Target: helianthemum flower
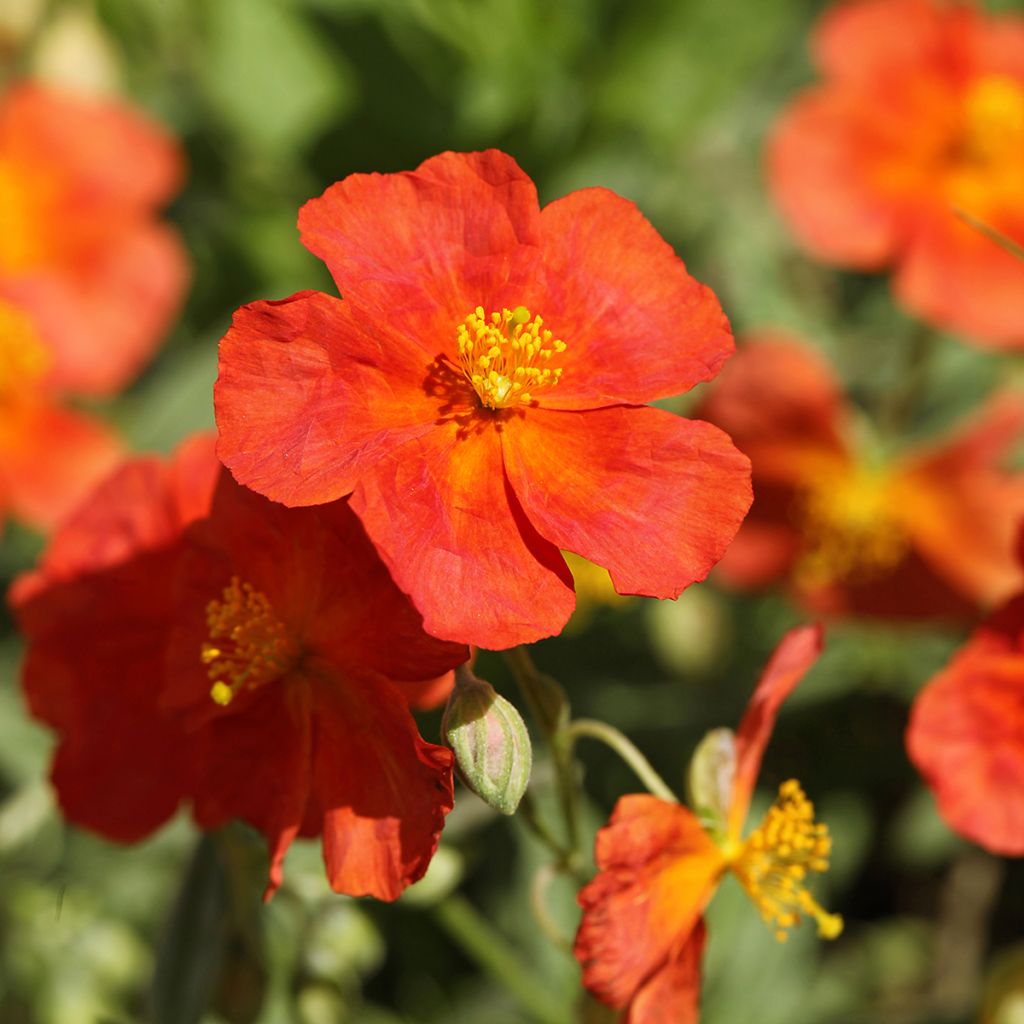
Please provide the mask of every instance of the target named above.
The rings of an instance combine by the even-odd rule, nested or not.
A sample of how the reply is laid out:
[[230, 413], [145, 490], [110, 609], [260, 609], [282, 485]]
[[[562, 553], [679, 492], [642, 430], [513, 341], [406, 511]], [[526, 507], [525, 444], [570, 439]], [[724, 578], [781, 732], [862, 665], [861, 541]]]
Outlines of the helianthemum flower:
[[60, 734], [52, 778], [67, 818], [118, 841], [136, 841], [164, 822], [184, 799], [201, 827], [214, 827], [234, 817], [246, 820], [266, 835], [271, 855], [270, 891], [279, 883], [284, 854], [295, 835], [321, 836], [329, 881], [340, 892], [392, 899], [426, 870], [452, 799], [451, 753], [420, 739], [409, 706], [450, 683], [450, 669], [469, 655], [465, 648], [426, 636], [414, 608], [395, 586], [346, 502], [291, 511], [242, 488], [216, 466], [210, 441], [196, 440], [185, 446], [170, 463], [143, 457], [122, 467], [56, 532], [40, 568], [16, 584], [12, 604], [28, 645], [23, 680], [31, 711]]
[[702, 952], [706, 940], [702, 914], [723, 876], [731, 870], [780, 941], [805, 917], [814, 921], [822, 938], [835, 938], [843, 928], [841, 918], [824, 910], [805, 887], [809, 875], [827, 870], [831, 844], [827, 827], [814, 821], [814, 809], [796, 780], [785, 781], [762, 822], [744, 838], [743, 828], [762, 758], [780, 706], [821, 653], [821, 630], [808, 626], [786, 634], [758, 684], [737, 733], [719, 729], [708, 735], [695, 760], [699, 782], [694, 787], [698, 813], [648, 794], [621, 797], [607, 826], [598, 833], [596, 848], [598, 875], [580, 893], [583, 915], [575, 946], [585, 986], [606, 1004], [624, 1010], [627, 1024], [690, 1024], [698, 1020]]
[[0, 300], [26, 311], [49, 355], [47, 386], [59, 393], [106, 395], [116, 393], [134, 376], [158, 344], [180, 303], [187, 276], [185, 255], [176, 234], [154, 214], [175, 193], [182, 175], [182, 159], [175, 141], [158, 126], [125, 105], [24, 82], [0, 95]]
[[789, 106], [772, 134], [768, 154], [769, 181], [784, 215], [798, 237], [815, 256], [841, 265], [870, 270], [893, 266], [896, 296], [913, 314], [994, 346], [1024, 347], [1024, 263], [968, 222], [972, 218], [1024, 244], [1024, 19], [1014, 15], [987, 15], [974, 4], [948, 0], [848, 0], [826, 13], [814, 36], [814, 55], [823, 79]]
[[979, 627], [946, 668], [933, 678], [915, 701], [906, 737], [909, 755], [936, 796], [941, 813], [953, 829], [997, 854], [1024, 856], [1024, 593], [1015, 597]]
[[899, 453], [871, 451], [829, 365], [811, 349], [782, 335], [761, 335], [743, 346], [698, 412], [727, 430], [752, 461], [755, 499], [750, 515], [718, 569], [719, 580], [747, 589], [785, 579], [798, 599], [821, 613], [854, 613], [890, 618], [970, 614], [1005, 598], [1021, 584], [1021, 572], [1013, 556], [1014, 529], [1024, 512], [1024, 475], [1002, 466], [1024, 429], [1024, 398], [1009, 392], [992, 400], [982, 414], [942, 440]]
[[689, 277], [682, 263], [632, 204], [603, 189], [580, 190], [539, 210], [534, 185], [510, 157], [492, 152], [436, 156], [409, 174], [350, 176], [301, 209], [299, 224], [306, 247], [325, 260], [345, 300], [314, 292], [241, 308], [222, 344], [216, 398], [220, 456], [240, 482], [289, 506], [316, 505], [351, 493], [351, 504], [402, 590], [411, 595], [431, 633], [492, 649], [557, 633], [574, 607], [571, 580], [559, 547], [607, 568], [618, 591], [670, 598], [706, 574], [724, 551], [750, 503], [748, 464], [719, 429], [643, 405], [713, 377], [733, 348], [728, 325], [712, 292]]

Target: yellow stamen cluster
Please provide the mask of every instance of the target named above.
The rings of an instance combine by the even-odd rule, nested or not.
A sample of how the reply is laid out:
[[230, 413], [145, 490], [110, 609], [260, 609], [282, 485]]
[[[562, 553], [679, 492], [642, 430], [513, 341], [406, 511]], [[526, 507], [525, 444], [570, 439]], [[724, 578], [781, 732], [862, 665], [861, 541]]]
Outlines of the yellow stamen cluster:
[[209, 694], [214, 702], [222, 706], [228, 705], [243, 688], [253, 689], [271, 681], [286, 672], [294, 665], [298, 652], [296, 644], [275, 614], [266, 596], [234, 575], [220, 598], [210, 601], [205, 610], [210, 640], [202, 645], [200, 656], [202, 662], [207, 665], [209, 678], [214, 681]]
[[898, 518], [899, 501], [891, 477], [865, 468], [823, 476], [798, 499], [794, 512], [805, 545], [795, 570], [797, 582], [806, 587], [824, 586], [838, 581], [864, 582], [878, 577], [894, 567], [905, 554], [908, 544], [906, 532]]
[[513, 311], [506, 308], [487, 317], [483, 308], [478, 306], [458, 328], [457, 338], [461, 367], [485, 407], [492, 409], [531, 404], [535, 391], [556, 386], [562, 372], [561, 368], [552, 368], [547, 365], [553, 356], [565, 352], [565, 342], [554, 338], [551, 331], [544, 328], [541, 316], [531, 317], [529, 311], [521, 306]]
[[815, 919], [819, 936], [826, 939], [836, 938], [842, 932], [843, 922], [841, 916], [828, 913], [817, 903], [803, 884], [810, 872], [823, 872], [828, 870], [831, 841], [826, 825], [814, 822], [814, 809], [796, 780], [789, 780], [780, 787], [779, 795], [762, 822], [730, 860], [730, 866], [767, 923], [774, 926], [776, 938], [782, 942], [788, 937], [788, 930], [798, 924], [804, 916]]
[[50, 365], [51, 360], [49, 354], [40, 341], [30, 318], [18, 308], [0, 300], [0, 397], [13, 397], [44, 376]]

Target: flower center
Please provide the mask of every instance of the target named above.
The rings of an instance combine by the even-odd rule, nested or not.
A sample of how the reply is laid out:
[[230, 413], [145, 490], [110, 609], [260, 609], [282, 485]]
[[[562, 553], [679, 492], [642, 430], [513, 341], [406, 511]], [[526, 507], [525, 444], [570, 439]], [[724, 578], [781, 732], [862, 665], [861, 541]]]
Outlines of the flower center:
[[15, 306], [0, 300], [0, 402], [9, 403], [17, 399], [20, 394], [33, 391], [49, 369], [51, 362], [50, 353], [41, 342], [30, 317]]
[[891, 477], [884, 473], [862, 468], [854, 468], [840, 472], [826, 474], [798, 498], [793, 512], [804, 541], [804, 548], [795, 567], [796, 582], [807, 587], [823, 586], [837, 581], [864, 582], [878, 577], [894, 567], [905, 554], [908, 544], [906, 532], [894, 511], [897, 507]]
[[11, 161], [0, 159], [0, 225], [4, 225], [0, 233], [0, 271], [16, 272], [35, 266], [44, 260], [47, 252], [46, 233], [46, 211], [50, 189], [45, 181], [36, 181]]
[[206, 616], [210, 639], [202, 645], [200, 659], [208, 668], [209, 678], [214, 681], [210, 691], [213, 701], [222, 706], [228, 705], [242, 689], [254, 689], [279, 677], [295, 665], [299, 649], [281, 621], [277, 618], [267, 597], [247, 582], [243, 583], [234, 575], [219, 600], [211, 600], [207, 606]]
[[567, 347], [563, 341], [554, 339], [551, 331], [543, 328], [542, 318], [538, 316], [532, 318], [528, 310], [521, 306], [512, 311], [506, 308], [487, 317], [480, 306], [459, 325], [457, 337], [460, 362], [463, 373], [473, 386], [483, 406], [494, 410], [531, 404], [537, 391], [556, 386], [562, 372], [562, 368], [551, 368], [547, 365], [554, 355], [563, 353]]
[[843, 922], [840, 915], [828, 913], [817, 903], [803, 884], [810, 872], [824, 872], [828, 869], [831, 841], [826, 824], [814, 822], [814, 809], [797, 780], [789, 780], [780, 787], [779, 794], [761, 824], [729, 859], [731, 868], [753, 901], [766, 923], [775, 926], [778, 941], [786, 941], [789, 929], [795, 926], [806, 916], [815, 919], [820, 937], [833, 940], [842, 932]]

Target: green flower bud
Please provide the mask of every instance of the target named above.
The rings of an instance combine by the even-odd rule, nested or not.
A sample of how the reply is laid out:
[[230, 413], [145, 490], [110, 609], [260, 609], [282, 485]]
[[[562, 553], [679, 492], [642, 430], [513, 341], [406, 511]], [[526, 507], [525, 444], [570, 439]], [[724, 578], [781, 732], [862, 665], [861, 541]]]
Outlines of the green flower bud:
[[530, 776], [532, 753], [529, 735], [522, 717], [513, 705], [498, 694], [488, 682], [479, 679], [463, 666], [456, 673], [456, 684], [447, 704], [442, 723], [442, 736], [454, 753], [458, 774], [465, 784], [491, 807], [505, 814], [513, 814], [526, 789]]
[[728, 816], [736, 767], [735, 735], [729, 728], [718, 728], [708, 732], [697, 747], [690, 763], [687, 788], [690, 805], [712, 833], [724, 830]]

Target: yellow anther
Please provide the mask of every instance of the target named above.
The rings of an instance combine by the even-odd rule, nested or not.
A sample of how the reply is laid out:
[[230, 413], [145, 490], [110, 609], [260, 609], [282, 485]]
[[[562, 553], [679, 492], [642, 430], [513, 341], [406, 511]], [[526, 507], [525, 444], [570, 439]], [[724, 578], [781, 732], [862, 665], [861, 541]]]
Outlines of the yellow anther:
[[207, 606], [206, 615], [210, 641], [203, 644], [200, 651], [200, 661], [208, 667], [208, 676], [213, 682], [210, 691], [210, 698], [220, 706], [228, 706], [242, 689], [252, 689], [278, 678], [293, 666], [298, 656], [298, 647], [275, 614], [266, 596], [234, 575], [219, 600], [211, 600]]
[[810, 871], [820, 873], [828, 870], [831, 841], [826, 825], [814, 822], [814, 809], [796, 780], [789, 780], [780, 787], [779, 795], [760, 825], [743, 844], [725, 852], [731, 868], [755, 904], [767, 924], [774, 926], [776, 938], [784, 942], [790, 929], [807, 916], [816, 922], [819, 936], [826, 939], [836, 938], [843, 930], [842, 916], [826, 912], [802, 884]]
[[799, 498], [794, 508], [794, 517], [804, 541], [804, 549], [794, 570], [798, 583], [810, 587], [826, 585], [836, 582], [863, 582], [876, 578], [894, 567], [903, 558], [908, 546], [908, 536], [898, 517], [899, 501], [892, 478], [885, 474], [865, 469], [855, 468], [821, 476]]
[[[487, 315], [479, 305], [458, 327], [457, 338], [461, 368], [485, 407], [497, 409], [533, 403], [535, 390], [556, 386], [563, 369], [537, 366], [537, 362], [548, 363], [552, 357], [565, 351], [566, 345], [545, 328], [540, 315], [531, 319], [529, 310], [522, 306]], [[528, 383], [530, 390], [523, 390]]]

